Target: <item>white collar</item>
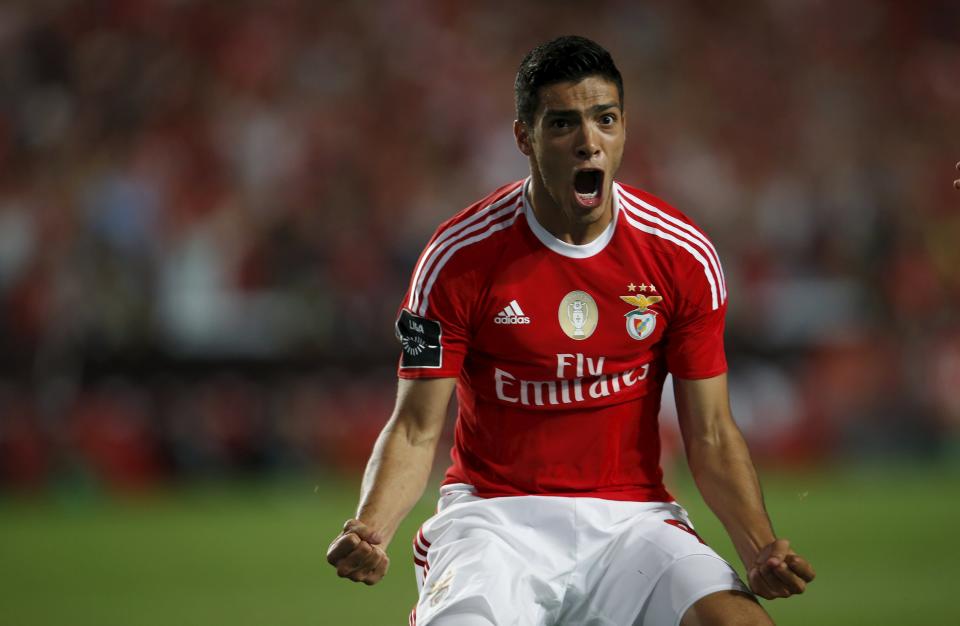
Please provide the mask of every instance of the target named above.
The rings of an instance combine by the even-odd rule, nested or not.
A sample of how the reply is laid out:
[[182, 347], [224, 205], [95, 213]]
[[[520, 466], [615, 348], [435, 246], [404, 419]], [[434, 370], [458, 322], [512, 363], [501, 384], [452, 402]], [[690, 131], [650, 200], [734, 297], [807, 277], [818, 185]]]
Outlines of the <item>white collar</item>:
[[594, 256], [603, 250], [612, 239], [615, 231], [619, 212], [619, 196], [616, 183], [611, 185], [612, 195], [612, 219], [602, 233], [590, 242], [582, 245], [571, 244], [558, 239], [538, 222], [529, 196], [532, 177], [528, 177], [524, 183], [523, 200], [523, 209], [526, 221], [534, 235], [549, 249], [567, 258], [584, 259]]

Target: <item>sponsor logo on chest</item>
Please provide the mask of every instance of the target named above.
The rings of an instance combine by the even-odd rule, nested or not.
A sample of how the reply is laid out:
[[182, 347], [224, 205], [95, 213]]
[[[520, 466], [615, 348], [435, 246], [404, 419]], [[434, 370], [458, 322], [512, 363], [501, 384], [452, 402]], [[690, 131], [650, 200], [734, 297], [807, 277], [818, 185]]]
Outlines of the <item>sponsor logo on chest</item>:
[[538, 406], [574, 404], [618, 394], [645, 379], [649, 373], [650, 363], [615, 373], [604, 373], [605, 357], [592, 358], [581, 353], [567, 354], [556, 354], [556, 379], [546, 380], [524, 380], [499, 367], [494, 368], [494, 379], [496, 395], [500, 401], [527, 406]]

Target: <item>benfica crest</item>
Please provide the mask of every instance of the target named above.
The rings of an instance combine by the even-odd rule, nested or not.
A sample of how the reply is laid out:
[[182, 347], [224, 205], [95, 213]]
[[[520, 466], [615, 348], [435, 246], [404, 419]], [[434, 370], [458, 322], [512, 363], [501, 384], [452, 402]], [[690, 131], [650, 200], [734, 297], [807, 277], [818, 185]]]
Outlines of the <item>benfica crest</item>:
[[647, 296], [643, 295], [631, 295], [629, 296], [619, 296], [622, 300], [636, 307], [635, 309], [625, 314], [627, 332], [634, 340], [643, 340], [650, 336], [656, 327], [656, 321], [657, 315], [656, 311], [649, 310], [648, 307], [662, 300], [662, 296], [656, 295]]

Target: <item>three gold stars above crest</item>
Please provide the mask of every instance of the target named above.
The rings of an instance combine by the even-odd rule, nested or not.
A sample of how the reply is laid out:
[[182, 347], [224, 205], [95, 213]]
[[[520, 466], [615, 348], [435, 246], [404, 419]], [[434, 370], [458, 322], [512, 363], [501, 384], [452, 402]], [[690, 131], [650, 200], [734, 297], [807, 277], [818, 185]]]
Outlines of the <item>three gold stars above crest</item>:
[[642, 283], [638, 286], [631, 282], [627, 286], [627, 290], [630, 292], [635, 292], [639, 289], [640, 292], [647, 292], [648, 290], [652, 293], [657, 291], [655, 286], [652, 284], [648, 284]]

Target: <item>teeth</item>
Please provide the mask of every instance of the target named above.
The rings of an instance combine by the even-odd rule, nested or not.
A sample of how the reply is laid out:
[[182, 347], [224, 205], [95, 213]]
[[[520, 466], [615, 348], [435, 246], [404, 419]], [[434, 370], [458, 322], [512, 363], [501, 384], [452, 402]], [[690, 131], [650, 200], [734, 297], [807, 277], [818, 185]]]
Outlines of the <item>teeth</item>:
[[593, 191], [595, 192], [585, 193], [578, 193], [579, 196], [590, 199], [597, 197], [598, 193], [598, 191]]

